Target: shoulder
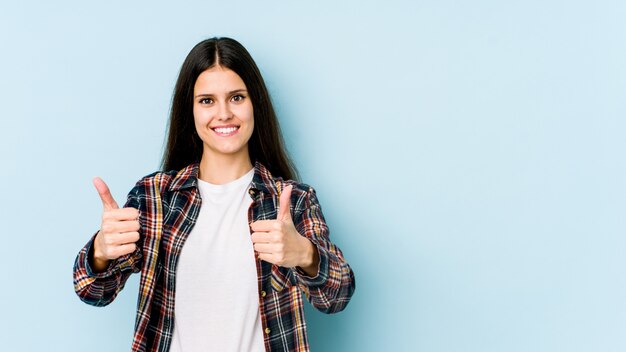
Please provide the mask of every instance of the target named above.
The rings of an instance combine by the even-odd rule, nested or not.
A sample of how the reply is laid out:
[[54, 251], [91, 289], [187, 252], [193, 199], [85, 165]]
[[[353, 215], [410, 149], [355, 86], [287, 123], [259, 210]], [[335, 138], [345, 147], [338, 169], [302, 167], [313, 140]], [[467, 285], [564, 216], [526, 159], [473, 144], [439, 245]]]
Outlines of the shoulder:
[[171, 184], [177, 173], [177, 171], [172, 170], [168, 171], [156, 171], [144, 176], [136, 183], [146, 185], [153, 185], [157, 183], [164, 184]]
[[285, 187], [290, 185], [293, 186], [293, 192], [306, 192], [310, 187], [309, 185], [293, 180], [283, 178], [277, 175], [273, 175], [267, 167], [261, 163], [257, 161], [254, 166], [254, 176], [252, 182], [251, 187], [256, 188], [265, 193], [273, 195], [279, 195]]
[[315, 189], [310, 185], [309, 184], [296, 181], [292, 180], [286, 180], [285, 179], [283, 188], [284, 187], [288, 186], [292, 186], [292, 196], [311, 197], [309, 196], [315, 195]]
[[194, 183], [197, 176], [197, 164], [191, 164], [180, 170], [156, 171], [144, 176], [136, 183], [135, 188], [139, 193], [153, 193], [157, 190], [162, 193], [167, 192], [173, 189], [187, 187], [190, 183]]
[[252, 182], [252, 187], [277, 198], [287, 186], [292, 186], [292, 191], [291, 196], [292, 204], [296, 204], [304, 206], [309, 205], [311, 201], [317, 202], [315, 190], [311, 185], [301, 182], [272, 175], [262, 164], [257, 162], [255, 165], [255, 175]]

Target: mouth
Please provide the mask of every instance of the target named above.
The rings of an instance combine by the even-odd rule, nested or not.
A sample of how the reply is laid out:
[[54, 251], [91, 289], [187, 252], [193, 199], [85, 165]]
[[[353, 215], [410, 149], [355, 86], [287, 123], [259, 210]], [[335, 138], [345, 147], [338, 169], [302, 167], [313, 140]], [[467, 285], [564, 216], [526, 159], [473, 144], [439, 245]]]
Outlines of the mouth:
[[236, 134], [240, 127], [241, 126], [231, 125], [227, 125], [229, 126], [224, 126], [212, 127], [211, 130], [212, 130], [219, 136], [225, 136], [223, 137], [231, 136], [235, 134]]

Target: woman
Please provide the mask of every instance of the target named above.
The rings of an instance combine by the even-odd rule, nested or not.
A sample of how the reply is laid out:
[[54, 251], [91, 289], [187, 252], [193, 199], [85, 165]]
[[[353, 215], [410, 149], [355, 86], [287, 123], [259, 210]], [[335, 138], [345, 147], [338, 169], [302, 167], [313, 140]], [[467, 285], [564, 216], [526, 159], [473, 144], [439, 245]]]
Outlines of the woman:
[[130, 192], [125, 206], [120, 210], [104, 182], [98, 178], [93, 180], [104, 205], [101, 228], [77, 255], [74, 268], [75, 293], [87, 304], [105, 306], [114, 300], [131, 273], [141, 272], [133, 351], [309, 351], [301, 292], [315, 308], [326, 313], [339, 312], [345, 308], [355, 289], [354, 275], [339, 249], [329, 240], [327, 227], [314, 190], [310, 186], [294, 181], [296, 173], [285, 151], [278, 123], [265, 84], [255, 63], [242, 45], [230, 38], [212, 38], [199, 43], [192, 49], [182, 66], [173, 97], [167, 144], [163, 159], [163, 172], [156, 172], [141, 179]]

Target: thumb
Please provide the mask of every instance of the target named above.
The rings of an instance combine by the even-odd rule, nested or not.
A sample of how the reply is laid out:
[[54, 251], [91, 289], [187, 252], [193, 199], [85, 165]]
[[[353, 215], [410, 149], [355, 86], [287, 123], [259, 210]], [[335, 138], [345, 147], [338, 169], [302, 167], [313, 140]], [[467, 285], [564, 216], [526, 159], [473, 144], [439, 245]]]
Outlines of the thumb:
[[290, 200], [293, 186], [289, 185], [291, 186], [284, 187], [279, 200], [279, 210], [277, 220], [291, 220], [291, 211], [290, 213], [291, 204]]
[[93, 184], [98, 192], [103, 204], [104, 210], [118, 209], [119, 207], [118, 205], [111, 195], [110, 191], [108, 187], [104, 181], [98, 177], [93, 178]]

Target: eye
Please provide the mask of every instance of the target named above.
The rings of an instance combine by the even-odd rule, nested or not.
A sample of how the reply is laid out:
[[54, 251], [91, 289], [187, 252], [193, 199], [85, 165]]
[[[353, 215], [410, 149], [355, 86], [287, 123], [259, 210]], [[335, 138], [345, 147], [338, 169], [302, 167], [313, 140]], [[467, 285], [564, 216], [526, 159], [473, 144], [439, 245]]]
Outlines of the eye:
[[213, 102], [214, 101], [210, 98], [201, 98], [199, 101], [200, 104], [204, 104], [204, 105], [208, 104], [212, 104]]
[[233, 100], [231, 101], [238, 102], [243, 101], [245, 98], [246, 97], [240, 94], [239, 94], [237, 95], [236, 95], [231, 98]]

